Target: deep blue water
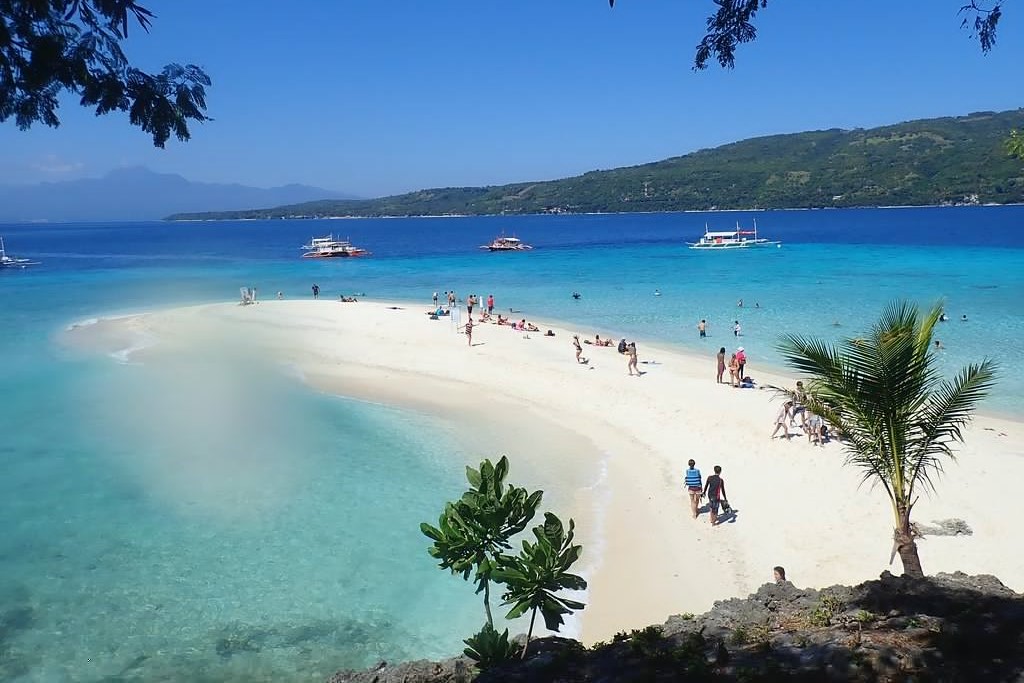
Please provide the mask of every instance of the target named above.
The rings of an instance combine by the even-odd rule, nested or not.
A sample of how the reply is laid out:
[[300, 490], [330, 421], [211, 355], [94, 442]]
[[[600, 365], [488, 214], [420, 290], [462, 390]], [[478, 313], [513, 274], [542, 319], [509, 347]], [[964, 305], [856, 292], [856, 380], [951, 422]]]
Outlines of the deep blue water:
[[[1003, 363], [1000, 382], [985, 408], [1024, 417], [1024, 389], [1011, 378], [1024, 324], [1024, 207], [722, 213], [101, 225], [0, 225], [10, 253], [43, 261], [32, 269], [0, 272], [0, 402], [0, 524], [0, 681], [167, 680], [310, 680], [339, 667], [456, 652], [481, 617], [471, 589], [434, 568], [417, 529], [460, 487], [462, 464], [479, 454], [465, 452], [449, 425], [412, 413], [315, 394], [290, 379], [258, 375], [213, 384], [216, 373], [205, 377], [208, 410], [188, 409], [168, 391], [139, 400], [147, 386], [174, 386], [147, 368], [69, 352], [60, 339], [69, 322], [181, 303], [236, 300], [240, 286], [256, 286], [262, 296], [307, 297], [314, 281], [331, 297], [342, 293], [428, 302], [433, 290], [495, 295], [499, 311], [511, 307], [530, 317], [565, 320], [583, 332], [660, 342], [709, 355], [709, 377], [717, 346], [745, 345], [751, 369], [779, 362], [773, 346], [784, 331], [833, 338], [862, 331], [894, 297], [926, 304], [942, 299], [952, 320], [940, 327], [942, 366], [949, 371], [988, 355]], [[684, 247], [708, 225], [722, 230], [756, 217], [762, 235], [785, 242], [781, 249], [703, 254]], [[373, 251], [372, 258], [318, 262], [299, 259], [301, 243], [331, 231]], [[531, 253], [491, 254], [476, 248], [503, 231], [536, 245]], [[710, 339], [700, 342], [694, 326], [702, 317], [710, 322]], [[229, 408], [247, 397], [245, 422]], [[744, 327], [741, 340], [730, 332], [735, 319]], [[403, 505], [387, 505], [397, 490]]]

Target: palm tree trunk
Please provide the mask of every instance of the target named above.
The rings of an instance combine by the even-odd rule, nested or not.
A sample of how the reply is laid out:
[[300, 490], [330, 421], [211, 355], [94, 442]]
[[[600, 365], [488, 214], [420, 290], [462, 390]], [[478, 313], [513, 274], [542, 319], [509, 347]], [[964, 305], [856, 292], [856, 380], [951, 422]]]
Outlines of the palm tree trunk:
[[909, 509], [897, 509], [898, 522], [894, 532], [894, 548], [899, 553], [905, 576], [916, 578], [923, 578], [924, 574], [909, 518], [910, 513]]
[[488, 625], [493, 629], [493, 620], [491, 610], [489, 603], [489, 580], [485, 579], [483, 580], [484, 588], [484, 606]]
[[535, 606], [532, 611], [530, 624], [527, 635], [522, 654], [521, 655], [521, 659], [525, 659], [532, 634], [533, 629], [537, 612], [537, 608]]

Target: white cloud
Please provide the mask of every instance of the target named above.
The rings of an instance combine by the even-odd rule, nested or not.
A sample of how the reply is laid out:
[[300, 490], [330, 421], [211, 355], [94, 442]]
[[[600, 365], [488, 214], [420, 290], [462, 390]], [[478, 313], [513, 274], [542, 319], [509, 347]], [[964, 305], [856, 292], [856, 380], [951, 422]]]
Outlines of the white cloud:
[[82, 170], [85, 165], [81, 162], [76, 162], [66, 161], [53, 154], [48, 154], [41, 159], [30, 164], [31, 168], [42, 173], [54, 175], [61, 175], [71, 173]]

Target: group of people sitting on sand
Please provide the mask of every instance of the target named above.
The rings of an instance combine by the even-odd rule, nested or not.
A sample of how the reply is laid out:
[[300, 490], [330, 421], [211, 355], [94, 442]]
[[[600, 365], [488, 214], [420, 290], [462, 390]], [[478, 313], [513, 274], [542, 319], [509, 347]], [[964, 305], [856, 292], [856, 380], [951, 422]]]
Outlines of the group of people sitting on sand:
[[595, 339], [592, 341], [588, 339], [583, 340], [583, 343], [592, 345], [597, 346], [609, 347], [614, 345], [613, 339], [609, 338], [602, 339], [599, 334], [595, 334]]
[[[525, 318], [515, 323], [510, 322], [507, 318], [503, 320], [499, 314], [497, 324], [500, 325], [510, 325], [514, 331], [535, 332], [541, 331], [539, 327], [532, 323], [527, 322]], [[552, 334], [547, 336], [555, 336]]]

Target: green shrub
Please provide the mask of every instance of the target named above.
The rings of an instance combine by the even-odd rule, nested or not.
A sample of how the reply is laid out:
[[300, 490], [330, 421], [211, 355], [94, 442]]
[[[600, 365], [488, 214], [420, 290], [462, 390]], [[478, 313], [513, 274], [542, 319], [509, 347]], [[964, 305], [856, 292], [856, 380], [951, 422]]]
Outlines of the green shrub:
[[469, 647], [464, 649], [464, 654], [477, 663], [477, 667], [481, 670], [485, 670], [498, 664], [508, 661], [517, 655], [520, 650], [519, 645], [509, 641], [508, 629], [499, 634], [490, 624], [484, 624], [481, 631], [463, 642]]

